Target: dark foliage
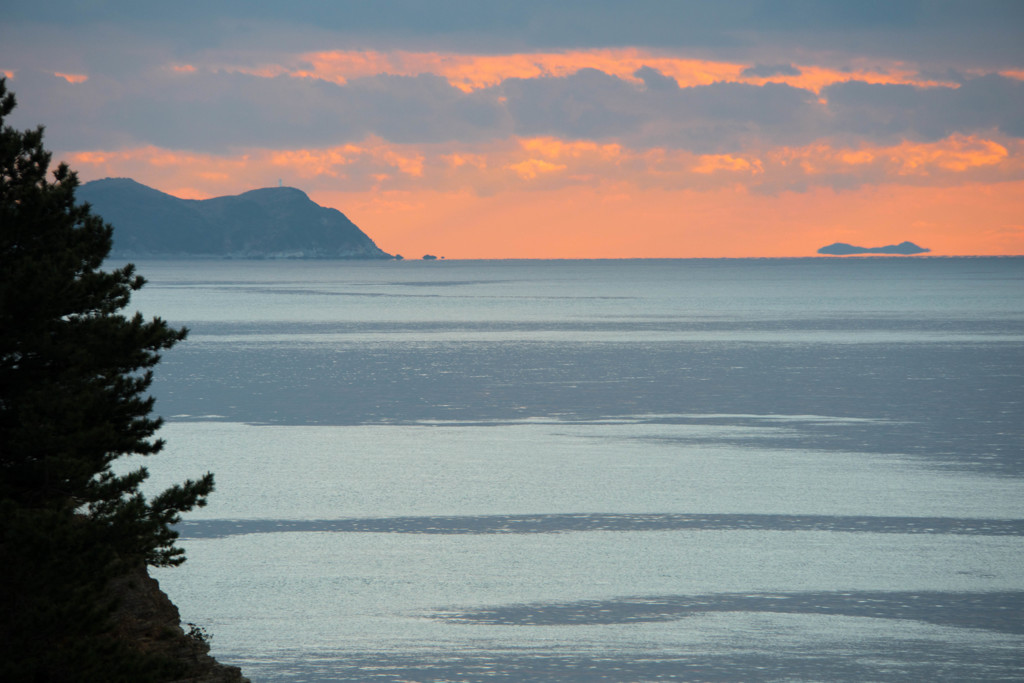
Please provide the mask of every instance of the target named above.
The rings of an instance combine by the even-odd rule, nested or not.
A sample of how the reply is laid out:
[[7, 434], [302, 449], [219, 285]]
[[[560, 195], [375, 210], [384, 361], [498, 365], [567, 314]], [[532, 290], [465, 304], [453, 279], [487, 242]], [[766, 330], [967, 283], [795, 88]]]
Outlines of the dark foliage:
[[139, 565], [172, 566], [185, 561], [172, 527], [183, 512], [202, 504], [213, 489], [212, 474], [177, 485], [149, 499], [141, 491], [145, 468], [115, 475], [111, 464], [123, 455], [159, 453], [164, 443], [153, 437], [162, 420], [150, 416], [154, 400], [146, 394], [161, 352], [185, 338], [186, 330], [171, 328], [164, 320], [122, 315], [132, 293], [145, 284], [130, 265], [110, 271], [101, 270], [111, 246], [112, 227], [90, 212], [88, 204], [75, 205], [76, 174], [62, 163], [50, 174], [50, 155], [42, 146], [42, 129], [17, 131], [4, 123], [16, 102], [0, 79], [0, 607], [0, 680], [142, 680], [160, 675], [160, 667], [113, 637], [110, 616], [114, 605], [106, 590], [110, 580]]

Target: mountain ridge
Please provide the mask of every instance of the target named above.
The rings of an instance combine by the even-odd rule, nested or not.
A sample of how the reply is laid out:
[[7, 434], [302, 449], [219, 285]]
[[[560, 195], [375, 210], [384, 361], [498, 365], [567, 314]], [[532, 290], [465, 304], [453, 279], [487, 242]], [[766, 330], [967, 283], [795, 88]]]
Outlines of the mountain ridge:
[[114, 226], [112, 257], [209, 257], [255, 259], [279, 258], [336, 259], [389, 259], [393, 257], [379, 248], [369, 236], [338, 210], [316, 204], [303, 191], [293, 187], [259, 188], [242, 193], [200, 200], [179, 198], [126, 178], [105, 178], [80, 185], [77, 194], [79, 199], [89, 203], [95, 213]]

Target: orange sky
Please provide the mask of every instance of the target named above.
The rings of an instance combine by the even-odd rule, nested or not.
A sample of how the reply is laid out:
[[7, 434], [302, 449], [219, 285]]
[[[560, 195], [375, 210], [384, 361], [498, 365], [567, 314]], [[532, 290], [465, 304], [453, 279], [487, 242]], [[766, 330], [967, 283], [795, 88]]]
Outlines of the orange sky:
[[[86, 180], [125, 176], [178, 197], [205, 198], [283, 184], [304, 190], [315, 202], [342, 210], [386, 251], [414, 258], [428, 252], [452, 258], [569, 258], [805, 256], [836, 240], [871, 247], [911, 240], [938, 255], [1024, 255], [1024, 142], [999, 127], [930, 122], [928, 108], [913, 111], [928, 133], [886, 134], [887, 117], [898, 122], [903, 113], [890, 104], [924, 92], [948, 96], [985, 71], [965, 70], [949, 77], [929, 75], [916, 64], [894, 59], [849, 58], [841, 67], [809, 60], [764, 68], [743, 60], [714, 60], [637, 47], [492, 54], [394, 50], [325, 50], [265, 55], [207, 51], [187, 61], [168, 61], [145, 73], [154, 86], [179, 88], [200, 115], [181, 123], [171, 115], [162, 132], [126, 136], [116, 129], [97, 137], [108, 144], [55, 150]], [[362, 128], [343, 142], [188, 145], [163, 142], [168, 126], [184, 139], [207, 124], [244, 128], [249, 117], [203, 107], [241, 79], [253, 90], [280, 88], [310, 99], [289, 111], [287, 98], [262, 98], [269, 121], [249, 137], [257, 140], [311, 124], [331, 97], [348, 97], [336, 120], [343, 125], [363, 114]], [[109, 97], [111, 83], [76, 64], [50, 72], [54, 97], [84, 97], [98, 87]], [[862, 107], [883, 132], [860, 131], [857, 109], [842, 109], [858, 91], [828, 89], [850, 83], [872, 88]], [[616, 107], [629, 132], [609, 132], [603, 107]], [[725, 138], [704, 140], [673, 118], [675, 110], [699, 130]], [[803, 135], [794, 115], [808, 115], [822, 133]], [[999, 79], [1020, 83], [1024, 69], [1001, 69]], [[383, 108], [359, 115], [358, 107], [379, 97]], [[448, 133], [445, 121], [467, 112], [468, 119]], [[422, 135], [414, 123], [434, 116], [437, 122]], [[530, 117], [549, 115], [545, 107], [560, 107], [548, 120], [530, 123]], [[517, 92], [535, 98], [524, 104], [508, 102]], [[586, 134], [588, 117], [597, 115], [596, 134]], [[666, 109], [661, 97], [677, 97], [676, 110]], [[517, 131], [531, 126], [552, 132], [528, 135]], [[17, 89], [21, 71], [5, 69]], [[848, 128], [830, 127], [845, 114]], [[281, 106], [291, 118], [273, 119]], [[829, 92], [846, 99], [833, 106]], [[715, 99], [693, 99], [713, 91]]]
[[[377, 139], [325, 149], [254, 150], [234, 155], [185, 153], [153, 148], [73, 153], [68, 160], [84, 179], [125, 175], [182, 198], [205, 198], [283, 183], [305, 190], [315, 202], [342, 210], [388, 252], [415, 258], [428, 252], [452, 258], [780, 257], [813, 255], [819, 247], [838, 241], [873, 247], [909, 239], [939, 255], [1024, 255], [1024, 180], [1002, 180], [1021, 176], [1024, 144], [955, 135], [936, 143], [847, 148], [818, 144], [800, 148], [779, 147], [750, 153], [702, 155], [663, 149], [632, 150], [616, 144], [546, 138], [514, 139], [456, 149], [448, 145], [398, 145]], [[851, 188], [838, 190], [812, 183], [823, 177], [846, 179]], [[802, 181], [810, 185], [799, 192], [788, 188]]]
[[375, 228], [374, 236], [381, 248], [414, 257], [430, 252], [450, 258], [516, 258], [775, 257], [810, 256], [818, 247], [837, 241], [877, 247], [906, 239], [930, 248], [934, 255], [1008, 255], [1024, 253], [1024, 182], [995, 185], [968, 185], [944, 190], [896, 185], [841, 193], [825, 189], [771, 196], [752, 194], [741, 186], [704, 191], [647, 189], [634, 193], [606, 193], [602, 188], [576, 187], [556, 192], [510, 192], [486, 198], [456, 193], [413, 193], [371, 198], [343, 193], [325, 193], [322, 202], [353, 207], [354, 217]]
[[1019, 2], [941, 3], [732, 2], [724, 3], [590, 0], [584, 3], [504, 2], [454, 3], [204, 3], [187, 7], [157, 3], [127, 3], [114, 12], [109, 3], [54, 0], [48, 3], [15, 3], [0, 24], [0, 72], [19, 101], [10, 123], [19, 128], [46, 126], [46, 145], [85, 181], [123, 176], [181, 198], [208, 198], [285, 184], [345, 213], [385, 251], [413, 258], [429, 253], [457, 258], [770, 257], [815, 255], [820, 247], [839, 241], [870, 248], [911, 240], [938, 255], [1024, 255], [1024, 45]]

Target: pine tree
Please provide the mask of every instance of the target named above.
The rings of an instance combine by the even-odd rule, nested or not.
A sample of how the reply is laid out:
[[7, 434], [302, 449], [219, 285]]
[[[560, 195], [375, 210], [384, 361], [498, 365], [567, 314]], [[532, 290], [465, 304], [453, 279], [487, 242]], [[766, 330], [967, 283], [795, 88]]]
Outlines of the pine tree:
[[0, 644], [0, 678], [7, 680], [90, 680], [143, 679], [132, 667], [154, 670], [132, 659], [109, 635], [107, 616], [113, 606], [104, 597], [109, 581], [141, 565], [173, 566], [185, 561], [172, 527], [184, 512], [204, 504], [213, 487], [212, 474], [189, 480], [148, 499], [139, 488], [148, 475], [144, 467], [118, 475], [111, 466], [120, 456], [157, 454], [165, 444], [154, 436], [162, 420], [150, 416], [155, 400], [147, 394], [160, 353], [185, 338], [188, 330], [171, 328], [164, 320], [121, 313], [144, 281], [131, 264], [105, 272], [102, 267], [111, 247], [112, 227], [90, 212], [88, 204], [75, 204], [76, 174], [62, 163], [50, 174], [51, 155], [43, 148], [43, 129], [18, 131], [4, 123], [17, 102], [0, 78]]

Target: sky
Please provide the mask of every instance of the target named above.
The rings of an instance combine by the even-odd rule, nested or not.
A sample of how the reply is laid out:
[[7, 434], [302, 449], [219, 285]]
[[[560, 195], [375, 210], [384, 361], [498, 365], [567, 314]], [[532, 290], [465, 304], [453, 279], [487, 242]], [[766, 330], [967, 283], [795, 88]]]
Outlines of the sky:
[[6, 1], [0, 26], [0, 72], [20, 103], [8, 122], [22, 129], [44, 124], [46, 146], [87, 180], [124, 176], [178, 197], [200, 199], [282, 184], [304, 190], [315, 202], [341, 210], [389, 253], [469, 258], [789, 257], [814, 255], [819, 247], [838, 241], [871, 247], [911, 240], [938, 255], [1024, 255], [1024, 2], [741, 0], [724, 3], [653, 0], [312, 2], [244, 0], [160, 3], [94, 0]]

